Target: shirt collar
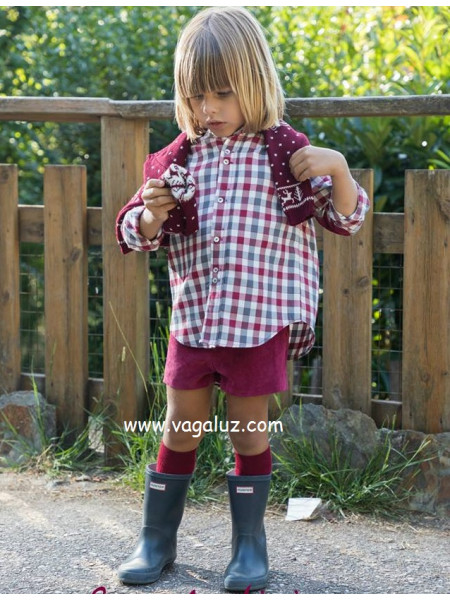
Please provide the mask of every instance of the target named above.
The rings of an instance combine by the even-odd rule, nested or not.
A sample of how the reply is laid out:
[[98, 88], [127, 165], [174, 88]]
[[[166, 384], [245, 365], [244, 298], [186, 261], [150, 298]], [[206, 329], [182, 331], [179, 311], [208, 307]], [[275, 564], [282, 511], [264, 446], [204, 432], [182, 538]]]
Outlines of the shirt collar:
[[223, 137], [219, 137], [214, 135], [211, 130], [208, 130], [202, 135], [195, 140], [195, 144], [200, 144], [205, 145], [218, 143], [221, 144], [227, 140], [231, 142], [242, 141], [253, 138], [261, 135], [258, 133], [250, 133], [243, 131], [243, 126], [237, 130], [230, 136]]

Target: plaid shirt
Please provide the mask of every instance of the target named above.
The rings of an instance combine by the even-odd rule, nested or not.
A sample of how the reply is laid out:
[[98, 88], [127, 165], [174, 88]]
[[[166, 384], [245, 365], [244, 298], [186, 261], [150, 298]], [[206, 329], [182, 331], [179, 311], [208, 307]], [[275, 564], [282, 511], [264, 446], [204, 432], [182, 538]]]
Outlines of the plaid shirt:
[[[318, 305], [319, 269], [314, 226], [311, 219], [294, 227], [288, 224], [277, 197], [262, 134], [237, 133], [227, 138], [219, 138], [208, 132], [192, 146], [187, 163], [188, 170], [194, 177], [197, 187], [199, 230], [190, 236], [171, 234], [168, 255], [172, 302], [171, 332], [181, 344], [196, 347], [252, 347], [261, 345], [286, 326], [290, 325], [289, 358], [296, 358], [309, 351], [314, 342], [314, 328]], [[332, 184], [330, 177], [317, 177], [310, 180], [316, 199], [316, 216], [326, 226], [327, 221], [347, 235], [355, 233], [360, 227], [369, 207], [368, 194], [358, 185], [358, 203], [354, 213], [347, 217], [337, 212], [331, 201]], [[126, 213], [122, 226], [122, 234], [127, 245], [132, 249], [142, 251], [158, 249], [163, 238], [162, 231], [152, 242], [139, 234], [139, 221], [143, 208], [138, 206]]]

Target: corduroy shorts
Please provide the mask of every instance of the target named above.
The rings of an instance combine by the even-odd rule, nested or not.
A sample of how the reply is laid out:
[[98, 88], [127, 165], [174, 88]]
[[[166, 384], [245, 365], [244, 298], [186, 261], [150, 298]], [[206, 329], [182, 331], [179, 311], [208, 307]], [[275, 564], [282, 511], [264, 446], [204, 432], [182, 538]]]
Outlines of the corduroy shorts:
[[249, 348], [230, 348], [220, 347], [211, 349], [190, 347], [184, 345], [177, 341], [172, 335], [170, 336], [164, 376], [164, 383], [175, 389], [184, 390], [200, 389], [209, 386], [215, 382], [219, 384], [222, 390], [228, 394], [240, 397], [250, 397], [271, 394], [286, 390], [288, 386], [287, 371], [287, 359], [289, 339], [289, 326], [280, 331], [272, 338], [260, 346]]

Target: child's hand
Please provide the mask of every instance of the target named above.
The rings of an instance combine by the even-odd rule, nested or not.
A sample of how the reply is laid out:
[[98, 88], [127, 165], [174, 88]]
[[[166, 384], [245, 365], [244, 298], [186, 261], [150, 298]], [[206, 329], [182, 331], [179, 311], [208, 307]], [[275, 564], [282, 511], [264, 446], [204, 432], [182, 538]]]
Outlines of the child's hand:
[[291, 171], [295, 178], [300, 182], [312, 177], [329, 175], [333, 178], [333, 205], [342, 215], [349, 216], [356, 210], [358, 197], [356, 184], [352, 177], [345, 158], [342, 154], [334, 150], [312, 146], [306, 146], [296, 151], [292, 156], [289, 163]]
[[163, 222], [167, 220], [169, 211], [177, 206], [177, 202], [172, 195], [170, 188], [165, 187], [164, 181], [157, 179], [150, 179], [146, 182], [142, 196], [145, 207], [151, 214], [153, 221]]
[[309, 145], [299, 149], [291, 157], [289, 163], [291, 172], [298, 181], [302, 182], [312, 177], [328, 175], [334, 177], [341, 175], [347, 176], [349, 173], [348, 166], [345, 157], [340, 153], [334, 150]]

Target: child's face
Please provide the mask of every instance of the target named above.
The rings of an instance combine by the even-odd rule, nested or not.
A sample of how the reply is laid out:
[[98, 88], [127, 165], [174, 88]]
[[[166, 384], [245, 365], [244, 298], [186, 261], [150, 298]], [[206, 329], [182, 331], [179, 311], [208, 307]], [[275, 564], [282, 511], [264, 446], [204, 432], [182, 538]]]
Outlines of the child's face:
[[229, 87], [211, 92], [207, 92], [189, 99], [194, 113], [202, 128], [211, 130], [213, 134], [219, 137], [223, 137], [231, 135], [244, 124], [244, 117], [241, 110], [239, 102], [234, 92]]

